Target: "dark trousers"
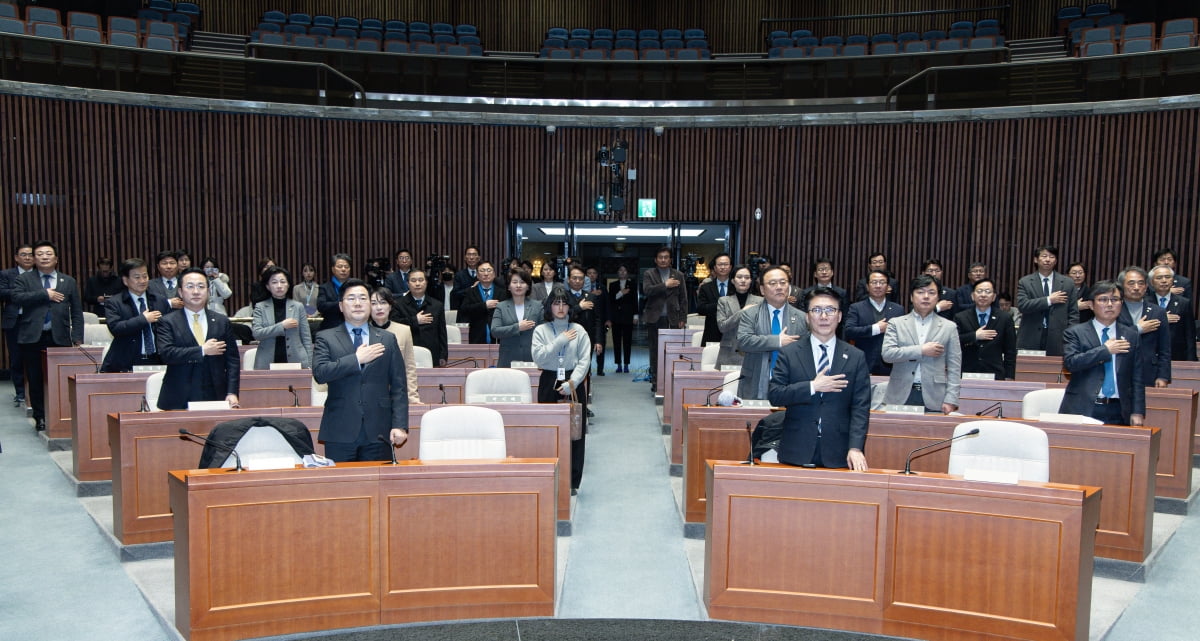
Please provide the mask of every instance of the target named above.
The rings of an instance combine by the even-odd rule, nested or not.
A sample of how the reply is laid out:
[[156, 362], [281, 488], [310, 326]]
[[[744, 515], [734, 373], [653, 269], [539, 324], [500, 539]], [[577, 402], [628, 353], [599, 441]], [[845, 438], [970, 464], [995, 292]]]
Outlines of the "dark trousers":
[[337, 462], [366, 461], [392, 461], [392, 455], [390, 451], [391, 446], [376, 439], [371, 439], [366, 435], [365, 428], [360, 428], [359, 435], [354, 442], [346, 443], [324, 442], [325, 457]]
[[[587, 407], [588, 385], [586, 378], [584, 383], [576, 392], [576, 397], [581, 406], [582, 433], [580, 439], [571, 441], [571, 487], [576, 490], [580, 487], [585, 459], [585, 442], [587, 430]], [[543, 370], [539, 379], [537, 403], [555, 403], [569, 401], [569, 397], [562, 396], [557, 390], [561, 382], [557, 380], [556, 371], [550, 370]]]
[[45, 351], [49, 346], [56, 346], [49, 331], [42, 333], [39, 341], [31, 344], [21, 344], [20, 346], [25, 378], [28, 385], [28, 400], [35, 420], [45, 419], [45, 381], [42, 362]]
[[23, 367], [23, 360], [21, 354], [21, 347], [18, 341], [17, 334], [17, 330], [15, 327], [4, 331], [6, 343], [9, 355], [9, 371], [13, 382], [15, 397], [20, 398], [25, 398], [25, 379]]
[[612, 326], [612, 334], [614, 363], [617, 365], [628, 365], [631, 358], [632, 340], [634, 327], [632, 323], [614, 323]]
[[659, 329], [669, 327], [669, 323], [668, 318], [664, 315], [659, 318], [656, 324], [648, 324], [648, 332], [650, 355], [650, 368], [649, 372], [651, 381], [652, 388], [656, 386], [657, 360], [657, 349]]
[[1092, 406], [1092, 418], [1103, 421], [1103, 423], [1111, 425], [1126, 425], [1127, 423], [1123, 416], [1121, 409], [1121, 405], [1118, 399], [1113, 399], [1112, 402], [1106, 404], [1096, 403]]

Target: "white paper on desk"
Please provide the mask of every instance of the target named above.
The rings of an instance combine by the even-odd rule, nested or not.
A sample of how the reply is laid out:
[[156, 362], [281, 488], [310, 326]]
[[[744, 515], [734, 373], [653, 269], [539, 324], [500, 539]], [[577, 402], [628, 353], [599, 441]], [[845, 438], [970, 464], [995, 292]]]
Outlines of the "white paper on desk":
[[220, 400], [218, 401], [197, 401], [188, 403], [188, 411], [199, 410], [228, 410], [232, 408], [227, 400]]
[[270, 370], [297, 370], [302, 369], [301, 363], [288, 363], [272, 363], [268, 366]]

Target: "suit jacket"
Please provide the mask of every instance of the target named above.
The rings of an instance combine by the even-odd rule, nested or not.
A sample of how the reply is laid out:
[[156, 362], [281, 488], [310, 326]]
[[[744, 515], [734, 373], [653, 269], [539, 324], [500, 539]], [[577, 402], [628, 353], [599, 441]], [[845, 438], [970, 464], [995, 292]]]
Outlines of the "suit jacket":
[[884, 337], [881, 353], [883, 359], [893, 364], [884, 400], [888, 404], [904, 404], [908, 397], [915, 377], [915, 369], [920, 366], [923, 400], [927, 409], [939, 410], [945, 402], [957, 406], [961, 382], [962, 356], [956, 324], [932, 313], [931, 324], [926, 337], [926, 342], [940, 342], [946, 347], [941, 357], [922, 356], [915, 311], [890, 321]]
[[408, 292], [407, 274], [397, 271], [390, 272], [385, 279], [385, 285], [395, 296], [399, 296], [404, 293]]
[[40, 341], [45, 314], [50, 313], [50, 329], [54, 345], [69, 346], [73, 344], [82, 344], [84, 340], [84, 324], [80, 291], [74, 278], [57, 271], [55, 290], [65, 295], [63, 302], [53, 303], [45, 291], [40, 270], [34, 269], [18, 276], [11, 296], [12, 302], [22, 309], [16, 326], [19, 344], [32, 344]]
[[[458, 322], [469, 322], [469, 344], [483, 344], [496, 342], [494, 337], [489, 342], [488, 335], [495, 309], [488, 309], [486, 303], [478, 287], [471, 287], [466, 292], [459, 309]], [[493, 282], [491, 297], [499, 302], [507, 298], [507, 291], [497, 283]]]
[[[845, 374], [848, 386], [840, 392], [810, 394], [810, 384], [817, 374], [810, 336], [806, 336], [780, 350], [775, 370], [770, 382], [768, 397], [773, 406], [786, 406], [782, 437], [777, 451], [781, 462], [797, 465], [808, 464], [813, 460], [816, 446], [820, 442], [822, 464], [827, 467], [847, 467], [847, 455], [851, 448], [863, 450], [867, 436], [871, 395], [870, 378], [863, 353], [845, 341], [837, 340], [830, 360], [829, 375]], [[818, 442], [818, 420], [821, 437]]]
[[190, 326], [190, 310], [181, 309], [165, 315], [157, 324], [156, 341], [159, 355], [167, 367], [157, 406], [164, 410], [185, 410], [189, 401], [223, 400], [228, 394], [239, 394], [241, 361], [238, 347], [228, 317], [206, 309], [201, 312], [207, 320], [206, 339], [223, 340], [227, 346], [223, 355], [205, 356], [196, 341]]
[[[1018, 283], [1016, 304], [1021, 314], [1022, 320], [1018, 334], [1018, 349], [1045, 350], [1048, 355], [1063, 355], [1063, 332], [1069, 327], [1078, 323], [1078, 292], [1072, 279], [1057, 272], [1051, 273], [1051, 292], [1065, 291], [1069, 294], [1066, 303], [1050, 306], [1043, 292], [1042, 277], [1039, 272], [1034, 272], [1021, 278]], [[1049, 316], [1046, 329], [1042, 327], [1042, 320], [1048, 310]]]
[[646, 324], [656, 325], [661, 317], [665, 302], [669, 327], [674, 328], [682, 327], [686, 320], [688, 312], [687, 283], [683, 273], [673, 268], [669, 270], [668, 278], [673, 278], [680, 282], [676, 288], [668, 288], [656, 267], [644, 270], [642, 277], [642, 291], [645, 301], [643, 319]]
[[[1096, 398], [1100, 395], [1104, 377], [1104, 366], [1111, 356], [1106, 347], [1101, 344], [1093, 322], [1072, 326], [1064, 334], [1064, 366], [1071, 374], [1059, 412], [1091, 416]], [[1116, 355], [1116, 368], [1117, 388], [1123, 419], [1128, 423], [1132, 414], [1145, 414], [1145, 387], [1142, 381], [1142, 359], [1138, 357], [1140, 338], [1137, 328], [1118, 322], [1114, 324], [1117, 338], [1124, 338], [1130, 342], [1130, 349], [1128, 353]]]
[[[717, 311], [718, 303], [721, 298], [717, 281], [711, 278], [699, 286], [697, 296], [697, 312], [705, 318], [702, 342], [706, 344], [712, 342], [721, 342], [722, 334], [717, 319]], [[731, 279], [726, 284], [726, 297], [736, 292]]]
[[147, 291], [153, 293], [161, 298], [167, 300], [178, 297], [179, 276], [173, 278], [175, 287], [168, 290], [161, 277], [156, 277], [150, 280]]
[[313, 374], [316, 382], [328, 385], [328, 394], [324, 407], [318, 438], [321, 442], [352, 443], [356, 441], [361, 430], [365, 430], [368, 441], [375, 442], [379, 436], [387, 437], [393, 428], [408, 429], [408, 398], [404, 360], [395, 337], [385, 330], [366, 324], [370, 344], [383, 343], [386, 352], [377, 359], [360, 367], [350, 334], [344, 325], [319, 331], [314, 349]]
[[341, 325], [345, 322], [344, 317], [340, 309], [340, 289], [332, 280], [320, 284], [318, 288], [317, 307], [318, 313], [323, 319], [317, 329], [322, 330]]
[[[886, 297], [889, 301], [899, 303], [901, 294], [898, 281], [893, 277], [888, 276], [888, 282], [890, 290]], [[865, 275], [856, 285], [854, 296], [854, 301], [857, 302], [869, 299], [867, 287], [867, 278]]]
[[[1142, 317], [1160, 321], [1159, 328], [1153, 332], [1141, 335], [1139, 347], [1137, 351], [1142, 360], [1142, 382], [1149, 387], [1153, 387], [1156, 379], [1164, 379], [1169, 383], [1171, 379], [1171, 340], [1170, 329], [1165, 310], [1158, 306], [1156, 301], [1152, 303], [1149, 295], [1141, 301]], [[1135, 327], [1127, 307], [1122, 302], [1118, 322]]]
[[[543, 301], [548, 297], [548, 293], [545, 288], [544, 281], [540, 280], [534, 281], [534, 283], [530, 291], [529, 297], [539, 302]], [[551, 289], [565, 289], [565, 285], [555, 281]]]
[[[590, 345], [599, 344], [603, 345], [606, 340], [606, 333], [605, 320], [607, 316], [606, 301], [603, 297], [586, 290], [583, 296], [578, 299], [572, 290], [566, 289], [567, 297], [571, 304], [576, 323], [584, 327], [588, 334]], [[594, 304], [592, 310], [583, 310], [579, 304], [586, 301], [590, 301]]]
[[20, 306], [13, 303], [11, 298], [16, 285], [16, 280], [20, 273], [18, 266], [0, 271], [0, 300], [3, 304], [3, 311], [0, 317], [0, 329], [10, 330], [16, 327], [19, 315]]
[[615, 280], [609, 284], [608, 293], [607, 320], [619, 325], [633, 325], [633, 318], [638, 312], [639, 285], [635, 278], [630, 277], [625, 280], [625, 286], [630, 289], [629, 293], [618, 298], [617, 295], [622, 291], [620, 280]]
[[[499, 350], [498, 363], [499, 367], [510, 367], [513, 361], [532, 361], [532, 336], [537, 324], [543, 323], [543, 308], [541, 302], [527, 297], [524, 303], [524, 312], [522, 318], [517, 318], [515, 304], [511, 298], [500, 302], [494, 312], [491, 323], [491, 331], [493, 339], [499, 342]], [[518, 329], [519, 320], [530, 320], [535, 322], [535, 328], [523, 331]]]
[[[268, 370], [274, 359], [276, 341], [285, 340], [285, 351], [288, 362], [300, 363], [303, 368], [310, 369], [312, 365], [311, 357], [313, 348], [310, 328], [304, 305], [297, 301], [290, 299], [285, 302], [285, 319], [276, 319], [274, 308], [274, 298], [254, 304], [252, 330], [254, 339], [260, 342], [255, 355], [254, 370]], [[284, 329], [280, 323], [287, 318], [297, 319], [299, 326], [294, 329]]]
[[1169, 323], [1169, 330], [1171, 337], [1171, 361], [1197, 361], [1196, 342], [1196, 330], [1191, 301], [1185, 297], [1170, 295], [1165, 312], [1178, 315], [1180, 319], [1175, 323]]
[[[143, 339], [142, 331], [149, 326], [153, 332], [155, 328], [138, 310], [130, 293], [127, 289], [107, 299], [104, 306], [107, 327], [113, 336], [113, 340], [104, 358], [100, 372], [127, 372], [132, 370], [133, 362], [141, 355]], [[147, 291], [145, 295], [148, 311], [160, 311], [164, 318], [172, 310], [167, 300]]]
[[[869, 299], [851, 304], [845, 318], [844, 338], [852, 343], [864, 353], [870, 374], [885, 376], [891, 373], [892, 365], [883, 360], [881, 355], [884, 333], [872, 335], [872, 325], [877, 322], [875, 308]], [[896, 303], [886, 299], [880, 319], [891, 319], [905, 314], [903, 307]]]
[[742, 310], [761, 303], [763, 299], [759, 296], [748, 293], [745, 306], [740, 306], [739, 300], [736, 294], [720, 298], [717, 307], [717, 323], [722, 334], [717, 361], [717, 368], [726, 365], [743, 365], [743, 355], [738, 349], [737, 335], [741, 317]]
[[472, 276], [469, 269], [465, 267], [454, 274], [454, 277], [450, 303], [447, 309], [460, 310], [466, 295], [476, 280], [478, 276]]
[[[771, 353], [780, 350], [780, 340], [778, 335], [773, 335], [771, 331], [771, 318], [773, 309], [764, 301], [758, 305], [744, 308], [740, 314], [737, 334], [738, 350], [743, 353], [742, 372], [743, 379], [739, 382], [738, 395], [746, 399], [767, 399], [768, 383], [771, 378]], [[781, 324], [788, 334], [798, 336], [809, 333], [805, 314], [785, 303], [781, 317]]]
[[957, 314], [955, 319], [962, 351], [962, 371], [969, 372], [991, 373], [995, 375], [996, 380], [1015, 380], [1016, 342], [1016, 330], [1010, 314], [996, 309], [991, 309], [986, 328], [999, 332], [994, 339], [986, 341], [977, 340], [975, 332], [980, 328], [977, 308], [973, 307]]
[[[419, 309], [411, 291], [395, 299], [394, 311], [398, 321], [408, 326], [412, 332], [414, 344], [429, 350], [436, 366], [440, 362], [448, 359], [448, 343], [445, 317], [441, 301], [426, 295]], [[420, 324], [416, 317], [419, 311], [433, 315], [433, 321], [428, 324]]]

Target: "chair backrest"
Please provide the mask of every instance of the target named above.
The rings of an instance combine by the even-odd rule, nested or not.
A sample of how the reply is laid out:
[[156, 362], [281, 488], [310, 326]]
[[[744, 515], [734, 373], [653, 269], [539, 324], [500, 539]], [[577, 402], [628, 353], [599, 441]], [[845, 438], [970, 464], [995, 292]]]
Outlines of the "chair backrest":
[[928, 44], [924, 41], [919, 40], [915, 41], [909, 41], [904, 43], [904, 47], [903, 49], [904, 53], [925, 53], [929, 51]]
[[951, 446], [948, 470], [949, 474], [964, 475], [973, 470], [997, 472], [1015, 472], [1019, 480], [1045, 482], [1049, 481], [1049, 450], [1048, 439], [1044, 431], [1030, 425], [1005, 421], [968, 421], [955, 426], [954, 436], [960, 436], [976, 428], [980, 429], [980, 434], [955, 441]]
[[345, 38], [335, 37], [325, 39], [324, 46], [329, 49], [339, 49], [344, 50], [349, 49], [349, 43]]
[[26, 33], [26, 24], [22, 21], [14, 18], [0, 17], [0, 33], [22, 34], [22, 35]]
[[1170, 20], [1163, 23], [1162, 34], [1164, 36], [1178, 34], [1195, 34], [1197, 30], [1197, 18], [1182, 18]]
[[461, 405], [440, 407], [427, 411], [421, 420], [420, 430], [419, 459], [426, 460], [467, 459], [503, 459], [506, 455], [505, 433], [502, 414], [493, 409], [476, 406]]
[[455, 325], [450, 325], [448, 323], [446, 328], [447, 334], [447, 344], [462, 344], [462, 331]]
[[72, 40], [97, 44], [102, 44], [103, 40], [100, 31], [96, 29], [88, 27], [70, 27], [70, 36]]
[[107, 325], [93, 324], [85, 324], [84, 329], [84, 343], [91, 345], [97, 345], [111, 343], [113, 337]]
[[[699, 331], [692, 334], [691, 339], [691, 346], [696, 347], [703, 346], [703, 331]], [[691, 325], [689, 321], [688, 327], [698, 327], [695, 325]], [[703, 327], [702, 323], [699, 327]]]
[[8, 2], [0, 2], [0, 17], [13, 18], [19, 18], [19, 13], [15, 4]]
[[64, 39], [66, 36], [62, 25], [39, 22], [37, 23], [32, 23], [32, 31], [31, 35], [48, 38], [53, 38]]
[[1159, 49], [1163, 50], [1185, 48], [1192, 46], [1193, 35], [1188, 34], [1175, 34], [1162, 37], [1159, 44]]
[[952, 38], [943, 40], [937, 41], [936, 46], [936, 51], [953, 51], [962, 49], [962, 40]]
[[1089, 57], [1115, 55], [1116, 51], [1115, 43], [1111, 41], [1106, 41], [1102, 42], [1091, 42], [1086, 44], [1083, 51], [1083, 57]]
[[257, 348], [251, 348], [242, 355], [242, 370], [245, 371], [254, 369], [254, 364], [257, 352]]
[[631, 48], [615, 48], [610, 55], [611, 59], [616, 60], [637, 60], [637, 52]]
[[855, 34], [846, 37], [845, 44], [870, 44], [870, 39], [867, 35], [863, 34]]
[[455, 325], [457, 321], [458, 310], [445, 310], [444, 313], [445, 321], [447, 325]]
[[101, 25], [100, 18], [97, 14], [86, 12], [76, 11], [72, 11], [67, 14], [67, 25], [73, 27], [85, 27], [95, 29], [100, 29]]
[[1022, 418], [1028, 420], [1037, 420], [1044, 413], [1058, 413], [1065, 394], [1065, 389], [1059, 388], [1052, 388], [1032, 391], [1023, 396], [1022, 407]]
[[413, 346], [416, 367], [421, 368], [431, 368], [434, 366], [431, 352], [427, 348], [420, 346]]
[[991, 36], [979, 36], [970, 39], [968, 49], [983, 49], [994, 48], [996, 44], [995, 38]]
[[1141, 53], [1153, 51], [1154, 47], [1154, 42], [1153, 38], [1136, 38], [1123, 40], [1121, 44], [1121, 53]]
[[687, 314], [686, 325], [689, 328], [703, 328], [705, 324], [706, 319], [707, 318], [697, 313]]
[[[234, 448], [240, 457], [244, 466], [253, 469], [255, 459], [270, 458], [291, 458], [293, 465], [301, 462], [302, 458], [278, 430], [273, 427], [262, 425], [255, 425], [246, 431], [239, 440]], [[234, 468], [237, 460], [230, 454], [220, 467], [227, 468]], [[209, 438], [213, 438], [220, 426], [218, 424]]]
[[533, 403], [532, 386], [529, 375], [522, 370], [507, 368], [487, 368], [474, 371], [468, 374], [465, 380], [463, 393], [466, 403], [481, 403], [488, 402], [484, 397], [488, 395], [511, 395], [519, 397], [519, 403]]
[[40, 23], [61, 24], [60, 12], [57, 9], [34, 6], [27, 7], [26, 17], [26, 21], [30, 23]]
[[312, 378], [310, 392], [310, 402], [312, 406], [324, 406], [328, 395], [328, 388], [327, 384], [323, 384], [317, 383], [315, 379]]
[[873, 45], [873, 55], [889, 55], [898, 53], [898, 47], [896, 43], [892, 42], [881, 42]]
[[703, 347], [701, 355], [701, 364], [700, 369], [710, 371], [716, 370], [716, 364], [720, 348], [720, 343], [711, 343]]
[[155, 412], [160, 411], [157, 405], [165, 372], [158, 371], [151, 374], [146, 380], [145, 395], [146, 404], [151, 412]]
[[150, 35], [145, 36], [143, 44], [144, 48], [161, 51], [177, 51], [177, 43], [175, 39], [164, 36]]
[[1148, 22], [1132, 24], [1125, 26], [1122, 32], [1122, 38], [1126, 39], [1141, 38], [1154, 38], [1156, 23]]
[[848, 44], [843, 47], [842, 52], [842, 56], [862, 56], [867, 55], [867, 44], [856, 43], [854, 44]]
[[127, 47], [139, 47], [138, 36], [134, 33], [119, 31], [110, 31], [108, 37], [108, 43], [111, 45]]

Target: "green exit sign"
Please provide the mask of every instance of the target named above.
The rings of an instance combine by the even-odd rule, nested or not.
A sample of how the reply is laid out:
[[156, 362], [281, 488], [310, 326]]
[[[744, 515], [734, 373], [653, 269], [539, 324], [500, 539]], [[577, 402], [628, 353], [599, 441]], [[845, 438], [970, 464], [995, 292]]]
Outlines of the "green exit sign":
[[656, 199], [638, 199], [638, 210], [637, 217], [641, 219], [653, 219], [657, 218], [657, 203]]

